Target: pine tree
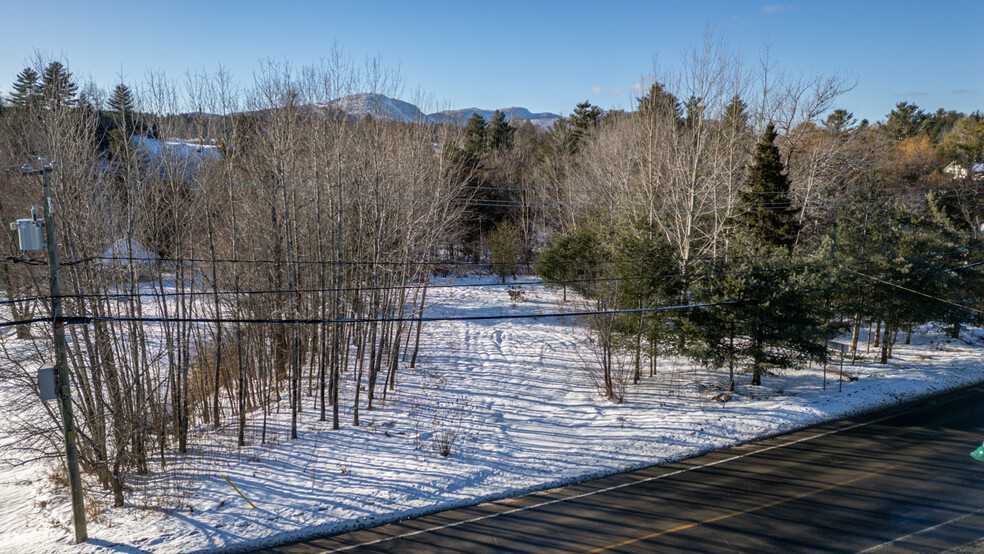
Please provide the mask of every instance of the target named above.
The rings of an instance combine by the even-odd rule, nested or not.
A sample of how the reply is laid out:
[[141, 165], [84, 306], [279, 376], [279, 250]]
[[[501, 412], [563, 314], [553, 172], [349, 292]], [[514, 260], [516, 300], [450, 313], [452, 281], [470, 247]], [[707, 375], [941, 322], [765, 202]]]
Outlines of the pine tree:
[[578, 151], [580, 143], [590, 129], [598, 125], [604, 112], [599, 107], [591, 105], [588, 100], [578, 104], [570, 118], [571, 131], [568, 148], [573, 153]]
[[703, 118], [706, 106], [701, 97], [691, 96], [684, 105], [685, 121], [688, 127], [692, 128], [696, 126]]
[[729, 131], [739, 133], [745, 130], [748, 125], [749, 116], [747, 110], [747, 105], [737, 93], [725, 108], [723, 120], [723, 127]]
[[899, 102], [893, 110], [889, 114], [886, 122], [884, 128], [890, 138], [896, 141], [901, 141], [914, 136], [918, 134], [926, 117], [925, 113], [915, 105], [907, 102]]
[[41, 87], [39, 81], [40, 75], [31, 68], [26, 68], [18, 74], [12, 87], [13, 91], [10, 98], [12, 106], [26, 107], [36, 102], [40, 95], [41, 91]]
[[690, 343], [684, 354], [705, 363], [720, 367], [728, 366], [733, 388], [735, 370], [740, 369], [752, 375], [752, 385], [761, 385], [762, 376], [771, 374], [774, 370], [802, 366], [808, 361], [823, 361], [826, 354], [824, 342], [839, 333], [838, 324], [829, 323], [821, 306], [830, 288], [831, 278], [826, 274], [829, 266], [819, 260], [795, 260], [783, 251], [774, 252], [752, 258], [738, 258], [736, 262], [720, 265], [714, 277], [698, 280], [693, 289], [694, 298], [707, 303], [736, 302], [689, 313], [686, 325], [690, 330]]
[[109, 107], [115, 114], [118, 127], [122, 129], [125, 135], [129, 135], [133, 133], [134, 129], [134, 116], [135, 102], [131, 91], [126, 85], [121, 83], [116, 86], [109, 101]]
[[476, 159], [484, 152], [487, 142], [487, 137], [488, 125], [485, 119], [479, 113], [474, 113], [469, 119], [466, 124], [465, 131], [465, 144], [464, 149], [469, 158]]
[[837, 253], [847, 267], [862, 267], [866, 279], [852, 273], [838, 285], [839, 311], [858, 314], [872, 321], [882, 321], [882, 337], [889, 337], [888, 344], [882, 344], [880, 363], [887, 363], [891, 355], [891, 338], [896, 331], [909, 329], [933, 321], [946, 322], [955, 330], [973, 314], [969, 311], [934, 299], [949, 298], [958, 305], [978, 302], [979, 292], [971, 271], [951, 271], [977, 258], [968, 257], [975, 243], [951, 223], [932, 192], [926, 200], [931, 209], [924, 213], [900, 202], [891, 203], [883, 198], [882, 192], [873, 187], [863, 195], [855, 198], [838, 214], [839, 226]]
[[799, 226], [791, 200], [789, 181], [775, 143], [777, 134], [773, 126], [770, 122], [756, 148], [753, 165], [749, 169], [749, 173], [746, 183], [746, 191], [741, 194], [741, 202], [744, 209], [739, 217], [741, 226], [759, 241], [760, 245], [767, 249], [783, 247], [791, 250], [799, 230]]
[[508, 123], [505, 118], [505, 114], [499, 110], [495, 110], [488, 125], [487, 134], [488, 148], [491, 150], [502, 148], [507, 149], [511, 147], [515, 128]]
[[843, 109], [835, 109], [824, 121], [823, 123], [827, 131], [834, 135], [839, 136], [847, 133], [855, 127], [856, 121], [853, 114]]
[[955, 126], [965, 115], [954, 110], [946, 110], [939, 108], [934, 114], [930, 114], [922, 121], [922, 128], [925, 133], [928, 134], [935, 143], [939, 143]]
[[507, 219], [499, 222], [489, 235], [488, 245], [492, 269], [499, 277], [501, 283], [505, 283], [508, 276], [516, 277], [522, 250], [521, 230], [515, 222]]
[[940, 145], [941, 153], [945, 158], [956, 162], [965, 168], [967, 178], [975, 178], [974, 166], [984, 162], [984, 119], [977, 119], [972, 116], [961, 119], [953, 128]]
[[134, 135], [140, 133], [141, 129], [135, 118], [135, 103], [132, 93], [126, 85], [121, 83], [116, 86], [108, 102], [109, 108], [113, 113], [111, 117], [113, 127], [109, 132], [109, 141], [108, 145], [114, 158], [119, 157], [128, 157], [133, 145], [132, 140]]
[[656, 115], [662, 115], [666, 114], [671, 115], [676, 119], [680, 118], [682, 114], [682, 109], [678, 100], [674, 95], [669, 92], [659, 83], [654, 83], [650, 89], [649, 94], [639, 99], [637, 109], [640, 114], [644, 117], [652, 117]]
[[72, 74], [59, 62], [55, 61], [50, 63], [44, 71], [42, 84], [41, 88], [45, 99], [49, 107], [53, 108], [68, 107], [72, 107], [76, 104], [77, 98], [78, 87], [72, 79]]
[[111, 97], [108, 102], [111, 110], [121, 114], [132, 114], [135, 104], [132, 93], [126, 85], [121, 83], [116, 86]]

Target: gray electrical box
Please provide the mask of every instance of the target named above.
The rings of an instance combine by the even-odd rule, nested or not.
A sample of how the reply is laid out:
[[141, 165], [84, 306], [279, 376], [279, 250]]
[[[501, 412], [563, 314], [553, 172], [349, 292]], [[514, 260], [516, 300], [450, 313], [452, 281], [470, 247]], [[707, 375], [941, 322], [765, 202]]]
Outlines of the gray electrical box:
[[38, 371], [38, 384], [40, 396], [43, 401], [53, 400], [57, 398], [56, 383], [55, 368], [53, 364], [44, 364]]
[[26, 251], [43, 250], [46, 245], [44, 234], [44, 224], [42, 220], [31, 218], [24, 218], [10, 224], [10, 229], [18, 231], [19, 243], [19, 248]]

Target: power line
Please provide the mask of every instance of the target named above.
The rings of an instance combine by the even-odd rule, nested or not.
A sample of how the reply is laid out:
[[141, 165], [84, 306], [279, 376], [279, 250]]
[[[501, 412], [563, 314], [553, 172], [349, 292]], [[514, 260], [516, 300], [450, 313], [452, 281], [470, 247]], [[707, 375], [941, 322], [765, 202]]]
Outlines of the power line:
[[945, 271], [949, 272], [956, 271], [971, 268], [980, 266], [984, 265], [984, 261], [980, 261], [978, 262], [971, 263], [963, 266], [952, 268]]
[[847, 268], [844, 268], [849, 271], [858, 275], [889, 286], [928, 298], [932, 300], [946, 304], [975, 313], [984, 315], [984, 311], [967, 306], [962, 305], [945, 299], [940, 298], [897, 284]]
[[[749, 275], [789, 269], [785, 268], [756, 267], [751, 269], [663, 273], [665, 274], [590, 278], [482, 283], [426, 284], [422, 283], [375, 286], [357, 286], [330, 288], [307, 288], [252, 290], [234, 290], [166, 291], [106, 293], [87, 293], [63, 294], [59, 298], [81, 300], [107, 300], [137, 298], [191, 297], [202, 296], [242, 296], [265, 295], [350, 292], [411, 290], [425, 288], [432, 289], [486, 287], [508, 287], [543, 284], [550, 286], [629, 281], [644, 281], [661, 279], [686, 278], [697, 279], [708, 277], [727, 275]], [[52, 297], [41, 295], [0, 301], [1, 305], [52, 299]], [[819, 265], [829, 267], [827, 260], [821, 262], [809, 261], [801, 261], [791, 268], [796, 269]], [[768, 256], [729, 257], [729, 259], [738, 262], [769, 258]], [[614, 260], [606, 263], [649, 262], [655, 260]], [[875, 262], [863, 261], [852, 265], [856, 267], [867, 267]], [[933, 259], [936, 255], [928, 255], [912, 259]], [[573, 261], [572, 263], [583, 265], [596, 262]], [[707, 257], [712, 263], [722, 258]], [[972, 266], [976, 264], [943, 271], [950, 271]], [[849, 269], [846, 265], [840, 264], [845, 269]]]
[[[107, 300], [144, 297], [157, 298], [169, 297], [222, 296], [240, 296], [286, 294], [351, 292], [404, 290], [420, 289], [425, 287], [429, 289], [486, 287], [511, 287], [543, 284], [549, 286], [606, 282], [639, 281], [681, 277], [696, 278], [725, 275], [765, 273], [779, 270], [772, 268], [755, 268], [735, 271], [716, 271], [637, 276], [585, 278], [581, 279], [522, 281], [487, 283], [426, 284], [375, 286], [305, 289], [236, 290], [216, 290], [171, 292], [157, 291], [151, 292], [121, 293], [65, 294], [60, 297], [66, 299], [94, 299]], [[50, 300], [52, 296], [37, 296], [26, 298], [0, 301], [0, 305], [39, 300]], [[795, 267], [813, 266], [813, 262], [803, 262]]]
[[[61, 263], [62, 266], [71, 266], [91, 261], [118, 262], [135, 262], [139, 264], [150, 264], [156, 262], [183, 264], [191, 263], [206, 264], [234, 264], [280, 265], [287, 264], [286, 260], [237, 258], [187, 258], [136, 256], [88, 256], [80, 259]], [[334, 260], [292, 260], [290, 264], [305, 265], [324, 265], [329, 266], [337, 264], [355, 266], [427, 266], [470, 267], [479, 266], [484, 267], [504, 265], [488, 261], [440, 260], [395, 261], [381, 260], [376, 261]], [[637, 259], [611, 259], [607, 258], [576, 260], [540, 260], [532, 262], [533, 265], [554, 265], [623, 264], [663, 262], [680, 263], [681, 259], [675, 256], [657, 256]], [[761, 258], [764, 256], [716, 256], [692, 256], [687, 262], [697, 262], [723, 260], [748, 260]], [[30, 258], [8, 256], [0, 261], [14, 263], [23, 263], [27, 265], [47, 265], [46, 261]]]
[[[581, 311], [528, 314], [507, 314], [483, 316], [408, 316], [402, 317], [311, 319], [264, 319], [242, 318], [161, 318], [139, 317], [63, 317], [55, 324], [87, 324], [95, 321], [104, 322], [173, 323], [207, 324], [214, 323], [263, 324], [311, 324], [354, 323], [409, 322], [439, 322], [528, 319], [536, 319], [562, 317], [576, 317], [600, 315], [613, 315], [627, 313], [642, 313], [703, 308], [746, 303], [748, 301], [725, 301], [721, 302], [634, 309]], [[37, 318], [26, 320], [0, 322], [0, 327], [5, 327], [45, 322], [52, 322], [52, 318]]]

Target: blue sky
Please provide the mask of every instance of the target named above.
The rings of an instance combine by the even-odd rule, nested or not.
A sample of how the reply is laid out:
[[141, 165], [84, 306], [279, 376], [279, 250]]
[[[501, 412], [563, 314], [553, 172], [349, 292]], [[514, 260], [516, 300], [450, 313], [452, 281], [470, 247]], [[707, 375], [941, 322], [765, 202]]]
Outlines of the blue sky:
[[930, 1], [687, 1], [504, 1], [498, 2], [322, 1], [148, 2], [134, 0], [117, 2], [7, 2], [0, 54], [0, 90], [7, 92], [16, 75], [37, 52], [67, 62], [75, 75], [110, 89], [122, 76], [125, 83], [140, 86], [149, 71], [163, 72], [180, 84], [187, 70], [215, 70], [221, 63], [239, 83], [250, 84], [260, 61], [267, 58], [303, 66], [326, 56], [335, 44], [353, 59], [377, 58], [386, 66], [399, 70], [407, 92], [419, 89], [432, 97], [438, 108], [523, 106], [535, 111], [569, 112], [584, 99], [607, 109], [633, 107], [633, 85], [651, 79], [654, 58], [671, 70], [709, 27], [750, 65], [756, 65], [766, 45], [782, 69], [793, 75], [838, 74], [856, 81], [858, 86], [835, 104], [871, 121], [883, 119], [896, 103], [905, 99], [931, 112], [940, 107], [968, 112], [984, 108], [984, 0]]

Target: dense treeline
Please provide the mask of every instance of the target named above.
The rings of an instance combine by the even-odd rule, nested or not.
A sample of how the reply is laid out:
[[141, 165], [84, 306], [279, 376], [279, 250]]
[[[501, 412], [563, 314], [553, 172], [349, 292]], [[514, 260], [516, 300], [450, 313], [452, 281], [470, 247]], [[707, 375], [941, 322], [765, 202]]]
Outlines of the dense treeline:
[[[651, 375], [660, 356], [683, 356], [712, 367], [727, 368], [732, 392], [740, 372], [750, 373], [753, 386], [773, 371], [827, 360], [824, 342], [849, 329], [853, 356], [857, 356], [860, 327], [867, 324], [881, 363], [887, 363], [898, 335], [930, 322], [945, 327], [957, 338], [962, 324], [980, 322], [982, 285], [979, 268], [984, 215], [981, 192], [984, 175], [984, 121], [980, 112], [969, 115], [943, 111], [927, 115], [910, 103], [900, 102], [883, 123], [856, 122], [851, 113], [832, 107], [847, 86], [837, 79], [761, 82], [759, 99], [744, 93], [751, 88], [731, 61], [714, 54], [712, 47], [692, 57], [693, 62], [669, 86], [656, 82], [631, 113], [591, 117], [581, 131], [586, 104], [548, 133], [547, 143], [567, 145], [547, 179], [550, 238], [535, 269], [547, 282], [608, 278], [572, 286], [600, 309], [653, 310], [600, 316], [592, 320], [595, 381], [607, 399], [622, 401], [628, 380], [638, 381], [648, 360]], [[706, 305], [699, 309], [662, 311], [659, 306]]]
[[[508, 122], [500, 111], [487, 121], [477, 115], [461, 126], [389, 121], [377, 109], [353, 119], [332, 103], [353, 92], [394, 92], [394, 76], [372, 64], [358, 71], [336, 55], [320, 66], [297, 69], [271, 62], [260, 68], [251, 86], [243, 90], [224, 72], [188, 75], [182, 88], [156, 74], [138, 89], [120, 82], [106, 99], [93, 84], [80, 89], [63, 63], [41, 62], [19, 74], [0, 110], [0, 156], [11, 169], [44, 155], [58, 163], [53, 179], [67, 314], [97, 319], [71, 328], [70, 360], [82, 465], [123, 503], [128, 476], [189, 447], [192, 426], [236, 424], [240, 446], [251, 440], [246, 428], [257, 427], [264, 442], [267, 416], [283, 406], [292, 414], [292, 439], [306, 405], [338, 428], [340, 404], [358, 426], [361, 410], [373, 410], [395, 388], [401, 367], [415, 364], [429, 277], [444, 264], [485, 263], [504, 279], [530, 265], [545, 281], [571, 288], [601, 311], [636, 310], [591, 317], [591, 374], [606, 398], [621, 402], [631, 382], [655, 373], [660, 357], [679, 355], [728, 371], [731, 388], [744, 371], [756, 385], [772, 371], [825, 359], [824, 340], [851, 329], [855, 352], [862, 325], [869, 325], [884, 363], [898, 335], [930, 321], [947, 326], [955, 336], [981, 306], [978, 262], [984, 209], [980, 201], [984, 124], [980, 114], [926, 113], [901, 102], [883, 123], [870, 124], [834, 107], [846, 83], [824, 78], [752, 82], [736, 61], [710, 49], [695, 54], [683, 73], [654, 83], [632, 112], [605, 112], [585, 101], [546, 132]], [[48, 316], [46, 268], [24, 257], [11, 234], [0, 268], [0, 285], [12, 322]], [[4, 379], [20, 379], [32, 391], [34, 368], [51, 357], [45, 329], [25, 323], [15, 329], [33, 348], [8, 351]], [[4, 228], [40, 201], [36, 180], [9, 169], [0, 173], [0, 216]], [[50, 451], [54, 446], [26, 440], [24, 446]], [[685, 305], [706, 305], [700, 309], [660, 310]], [[51, 435], [27, 426], [42, 442]]]

